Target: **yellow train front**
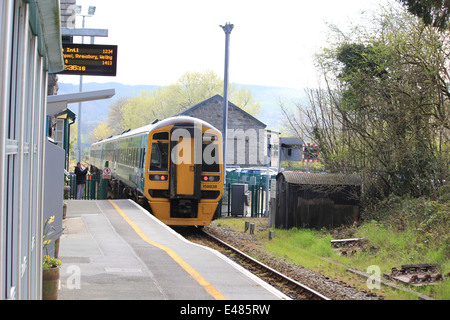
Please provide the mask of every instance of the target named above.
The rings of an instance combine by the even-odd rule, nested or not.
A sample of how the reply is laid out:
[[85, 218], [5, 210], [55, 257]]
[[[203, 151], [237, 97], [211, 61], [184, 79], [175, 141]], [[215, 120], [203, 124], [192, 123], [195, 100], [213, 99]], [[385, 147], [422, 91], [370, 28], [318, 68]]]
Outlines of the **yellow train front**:
[[130, 197], [137, 200], [143, 197], [147, 199], [153, 214], [167, 225], [187, 225], [205, 226], [209, 224], [215, 213], [223, 194], [223, 176], [224, 172], [223, 163], [222, 137], [221, 132], [206, 122], [192, 117], [179, 116], [170, 118], [139, 128], [127, 131], [121, 134], [92, 144], [90, 157], [92, 168], [101, 173], [107, 163], [111, 171], [110, 193], [115, 197]]
[[223, 193], [223, 176], [224, 172], [223, 163], [222, 137], [221, 132], [209, 124], [196, 118], [186, 117], [174, 117], [156, 123], [149, 133], [145, 169], [145, 184], [144, 191], [150, 205], [152, 214], [167, 225], [187, 225], [204, 226], [209, 225], [215, 213]]

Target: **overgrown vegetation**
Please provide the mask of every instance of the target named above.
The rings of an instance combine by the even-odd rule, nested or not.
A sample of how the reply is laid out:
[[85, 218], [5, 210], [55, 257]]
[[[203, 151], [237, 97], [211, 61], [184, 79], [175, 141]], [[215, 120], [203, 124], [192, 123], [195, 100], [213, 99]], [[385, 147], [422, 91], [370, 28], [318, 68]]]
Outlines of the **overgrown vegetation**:
[[[379, 265], [383, 272], [390, 272], [392, 267], [415, 263], [437, 263], [445, 274], [449, 272], [450, 244], [449, 236], [450, 190], [449, 176], [450, 165], [450, 45], [448, 27], [448, 4], [442, 1], [398, 0], [406, 6], [402, 8], [396, 3], [381, 9], [362, 24], [352, 26], [349, 32], [343, 32], [333, 25], [331, 29], [329, 45], [317, 55], [317, 65], [323, 77], [319, 88], [309, 90], [309, 103], [296, 105], [294, 110], [282, 105], [290, 131], [305, 141], [318, 144], [321, 149], [321, 163], [328, 172], [357, 173], [362, 177], [364, 189], [361, 201], [364, 223], [357, 228], [349, 228], [329, 233], [313, 232], [319, 241], [327, 240], [329, 234], [339, 238], [351, 236], [366, 238], [373, 250], [362, 251], [353, 257], [333, 257], [343, 263], [354, 266], [363, 271], [371, 264]], [[441, 299], [448, 299], [450, 295], [449, 280], [444, 285], [423, 289]], [[284, 242], [298, 242], [297, 237], [310, 237], [304, 230], [280, 231]], [[298, 243], [301, 249], [320, 253], [320, 247]], [[275, 241], [268, 246], [275, 252], [278, 245]], [[330, 252], [321, 252], [321, 257], [328, 257]], [[289, 244], [281, 243], [286, 251]]]
[[[368, 290], [365, 279], [355, 279], [354, 275], [346, 271], [347, 266], [367, 273], [367, 267], [374, 265], [380, 268], [381, 273], [390, 273], [392, 267], [400, 268], [402, 264], [431, 263], [437, 264], [444, 275], [450, 272], [450, 237], [448, 231], [450, 227], [449, 213], [450, 209], [450, 200], [443, 203], [418, 199], [394, 197], [381, 203], [371, 215], [373, 219], [357, 225], [331, 230], [292, 229], [288, 230], [275, 229], [275, 238], [269, 240], [265, 229], [254, 237], [264, 246], [266, 250], [279, 258], [321, 273], [338, 281], [342, 281], [361, 289]], [[365, 238], [364, 245], [355, 254], [343, 256], [333, 249], [330, 242], [333, 239], [344, 239], [347, 238]], [[440, 300], [450, 299], [450, 278], [443, 282], [432, 286], [410, 288], [417, 292], [428, 295]], [[383, 286], [372, 291], [389, 299], [417, 299], [416, 295], [390, 289]], [[222, 219], [217, 221], [218, 224], [225, 225], [239, 232], [243, 232], [243, 223], [243, 219]], [[267, 224], [267, 220], [255, 219], [256, 223]]]
[[450, 3], [445, 0], [397, 0], [405, 5], [408, 9], [408, 11], [422, 19], [426, 25], [431, 25], [440, 29], [441, 30], [449, 29], [450, 9]]
[[330, 45], [317, 55], [317, 65], [323, 76], [322, 87], [309, 91], [309, 104], [297, 105], [295, 112], [283, 107], [291, 130], [306, 141], [318, 144], [321, 149], [321, 163], [332, 172], [358, 173], [363, 177], [365, 188], [364, 201], [368, 204], [384, 199], [392, 194], [416, 197], [433, 197], [437, 190], [448, 178], [450, 159], [450, 93], [449, 89], [450, 75], [449, 69], [450, 43], [447, 32], [441, 32], [427, 25], [404, 10], [393, 6], [380, 11], [365, 25], [353, 26], [350, 32], [345, 33], [334, 27], [330, 36]]

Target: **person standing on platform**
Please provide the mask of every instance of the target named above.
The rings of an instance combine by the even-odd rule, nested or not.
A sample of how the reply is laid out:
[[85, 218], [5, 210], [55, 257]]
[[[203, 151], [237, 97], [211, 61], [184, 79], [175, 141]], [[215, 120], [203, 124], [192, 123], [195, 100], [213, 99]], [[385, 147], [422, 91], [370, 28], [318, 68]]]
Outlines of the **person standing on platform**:
[[80, 162], [78, 162], [76, 167], [75, 168], [76, 179], [77, 189], [77, 200], [81, 200], [83, 196], [85, 186], [86, 182], [86, 176], [88, 172], [88, 168], [87, 165], [85, 169], [83, 169]]

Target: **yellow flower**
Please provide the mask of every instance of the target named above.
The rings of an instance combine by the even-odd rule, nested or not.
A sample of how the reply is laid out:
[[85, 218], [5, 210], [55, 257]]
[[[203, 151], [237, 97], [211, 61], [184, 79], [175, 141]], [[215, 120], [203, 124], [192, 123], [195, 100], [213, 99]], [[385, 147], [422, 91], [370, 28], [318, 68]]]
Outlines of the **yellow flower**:
[[49, 219], [49, 222], [50, 224], [54, 222], [55, 218], [55, 216], [51, 216]]

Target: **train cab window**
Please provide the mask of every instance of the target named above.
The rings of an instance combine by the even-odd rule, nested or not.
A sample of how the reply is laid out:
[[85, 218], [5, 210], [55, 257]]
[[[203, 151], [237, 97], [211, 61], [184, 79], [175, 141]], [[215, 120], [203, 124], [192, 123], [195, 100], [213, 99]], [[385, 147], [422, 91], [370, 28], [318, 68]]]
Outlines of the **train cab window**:
[[150, 170], [155, 171], [168, 171], [168, 143], [164, 143], [159, 141], [157, 142], [152, 143], [151, 159], [150, 166]]
[[203, 144], [202, 157], [202, 172], [220, 172], [219, 161], [219, 156], [218, 145], [216, 144], [210, 143], [212, 144]]
[[156, 133], [153, 135], [153, 139], [156, 140], [169, 140], [169, 133], [167, 132], [158, 132], [160, 133]]

